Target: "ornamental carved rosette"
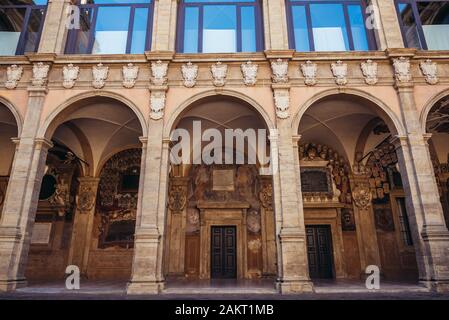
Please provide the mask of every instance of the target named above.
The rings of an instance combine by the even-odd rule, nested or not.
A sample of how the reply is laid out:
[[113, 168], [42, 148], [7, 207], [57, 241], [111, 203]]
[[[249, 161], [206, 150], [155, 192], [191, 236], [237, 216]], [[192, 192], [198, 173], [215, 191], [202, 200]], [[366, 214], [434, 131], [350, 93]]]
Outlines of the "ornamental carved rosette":
[[92, 78], [93, 76], [92, 86], [97, 89], [101, 89], [105, 86], [105, 82], [108, 76], [109, 70], [109, 68], [101, 63], [97, 64], [99, 65], [93, 66], [92, 71]]
[[182, 75], [183, 79], [183, 83], [185, 87], [190, 88], [194, 87], [196, 84], [198, 73], [198, 65], [193, 65], [190, 61], [186, 64], [182, 65], [181, 70]]
[[275, 61], [271, 61], [272, 77], [272, 81], [275, 83], [284, 83], [288, 82], [288, 62], [286, 59], [285, 61], [279, 58]]
[[304, 77], [304, 81], [306, 85], [311, 86], [315, 85], [317, 82], [316, 76], [317, 74], [317, 64], [310, 61], [306, 61], [303, 65], [302, 63], [300, 68], [302, 73]]
[[187, 200], [187, 192], [186, 187], [177, 185], [172, 185], [169, 192], [168, 203], [169, 208], [172, 212], [173, 213], [179, 213], [184, 210]]
[[410, 70], [410, 63], [409, 59], [404, 57], [401, 57], [393, 60], [393, 64], [395, 76], [396, 81], [401, 83], [410, 82], [412, 78]]
[[151, 68], [152, 78], [151, 80], [154, 85], [159, 86], [165, 85], [167, 83], [168, 63], [158, 60], [157, 62], [152, 62], [151, 64]]
[[241, 64], [241, 69], [243, 77], [243, 81], [245, 85], [250, 86], [251, 86], [255, 85], [257, 81], [258, 65], [253, 63], [249, 60], [248, 62]]
[[8, 89], [15, 89], [22, 76], [23, 72], [23, 67], [15, 65], [12, 65], [7, 68], [7, 80], [4, 86]]
[[427, 83], [432, 85], [437, 84], [439, 80], [437, 75], [438, 71], [437, 64], [429, 59], [426, 60], [421, 62], [420, 65], [420, 69], [422, 73], [425, 77], [425, 79]]
[[137, 79], [139, 71], [139, 67], [134, 65], [130, 63], [125, 66], [122, 67], [122, 71], [123, 81], [122, 83], [123, 87], [128, 88], [133, 88]]
[[259, 200], [260, 200], [263, 207], [269, 210], [272, 210], [273, 202], [273, 191], [272, 184], [270, 183], [263, 183], [259, 192]]
[[79, 189], [79, 192], [76, 198], [76, 202], [78, 211], [83, 214], [88, 213], [94, 208], [96, 199], [96, 188], [98, 183], [96, 182], [91, 183], [87, 182], [81, 182]]
[[43, 62], [38, 62], [33, 65], [32, 74], [33, 75], [31, 81], [32, 85], [36, 87], [42, 87], [46, 85], [47, 81], [48, 74], [50, 69], [50, 65], [42, 63]]
[[63, 87], [67, 89], [69, 89], [73, 88], [78, 77], [79, 73], [79, 67], [72, 64], [68, 64], [68, 65], [63, 67]]
[[212, 65], [211, 68], [211, 73], [213, 78], [213, 82], [214, 86], [219, 87], [225, 86], [228, 68], [229, 67], [225, 64], [220, 63], [222, 62], [216, 62], [218, 63]]
[[347, 64], [339, 60], [335, 63], [331, 63], [331, 69], [335, 79], [336, 84], [341, 85], [346, 85], [348, 81], [347, 80], [347, 71], [348, 69]]
[[371, 206], [372, 196], [369, 186], [369, 184], [359, 184], [353, 189], [352, 196], [355, 204], [358, 208], [362, 210], [366, 210]]
[[377, 63], [372, 61], [373, 60], [367, 60], [366, 62], [362, 62], [361, 65], [362, 74], [363, 74], [365, 81], [365, 83], [369, 85], [373, 85], [377, 83], [378, 81], [378, 76], [377, 78], [378, 70], [378, 65]]

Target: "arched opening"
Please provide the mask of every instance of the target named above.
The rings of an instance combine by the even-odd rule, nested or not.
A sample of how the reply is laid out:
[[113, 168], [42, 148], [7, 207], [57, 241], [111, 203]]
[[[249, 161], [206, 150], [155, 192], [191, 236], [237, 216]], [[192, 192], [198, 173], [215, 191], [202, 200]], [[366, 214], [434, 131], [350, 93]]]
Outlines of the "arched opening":
[[168, 203], [165, 234], [164, 272], [168, 287], [177, 280], [212, 280], [225, 278], [243, 281], [266, 278], [271, 288], [276, 274], [276, 255], [275, 224], [272, 193], [272, 176], [269, 170], [269, 156], [268, 126], [259, 112], [248, 103], [240, 99], [221, 95], [202, 98], [193, 103], [180, 113], [172, 127], [170, 151], [170, 161]]
[[144, 130], [141, 116], [134, 111], [132, 107], [114, 98], [103, 96], [82, 98], [61, 108], [44, 122], [43, 135], [54, 144], [48, 152], [33, 229], [26, 273], [28, 281], [54, 280], [63, 278], [68, 265], [78, 266], [82, 276], [90, 280], [104, 279], [129, 280], [131, 272], [134, 230], [140, 169], [141, 145], [139, 140]]
[[0, 150], [2, 150], [2, 157], [0, 157], [0, 220], [1, 218], [1, 214], [7, 190], [8, 182], [10, 175], [15, 152], [15, 145], [12, 139], [19, 136], [19, 131], [17, 121], [14, 115], [9, 108], [0, 102]]
[[366, 266], [378, 265], [382, 279], [393, 281], [406, 280], [417, 281], [418, 277], [416, 260], [405, 202], [406, 195], [402, 183], [394, 139], [398, 132], [396, 126], [397, 120], [388, 116], [391, 112], [382, 108], [366, 98], [353, 94], [330, 94], [315, 101], [304, 112], [299, 123], [298, 133], [301, 137], [300, 142], [299, 153], [309, 267], [309, 274], [313, 280], [328, 279], [364, 279]]
[[446, 224], [449, 228], [449, 146], [448, 142], [449, 134], [449, 97], [447, 96], [437, 101], [431, 108], [427, 116], [426, 123], [426, 132], [431, 134], [431, 137], [429, 141], [430, 153], [442, 206]]

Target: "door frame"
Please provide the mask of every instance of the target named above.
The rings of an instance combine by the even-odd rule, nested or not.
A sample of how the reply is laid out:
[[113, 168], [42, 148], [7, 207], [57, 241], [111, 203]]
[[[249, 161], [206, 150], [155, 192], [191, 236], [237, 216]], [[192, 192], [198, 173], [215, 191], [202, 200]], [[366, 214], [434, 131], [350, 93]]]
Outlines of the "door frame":
[[[210, 242], [211, 246], [210, 248], [210, 252], [212, 252], [212, 247], [213, 243], [212, 236], [212, 229], [214, 228], [218, 228], [222, 230], [224, 230], [227, 228], [233, 228], [234, 230], [234, 246], [235, 254], [234, 252], [235, 264], [235, 268], [234, 272], [235, 276], [233, 277], [223, 277], [225, 276], [217, 277], [213, 278], [216, 279], [236, 279], [237, 277], [237, 227], [233, 225], [228, 225], [224, 226], [220, 225], [219, 226], [215, 225], [211, 225], [211, 237]], [[212, 254], [210, 254], [210, 259], [211, 259], [210, 263], [211, 271], [210, 269], [211, 278], [212, 280]], [[220, 238], [222, 242], [220, 245], [222, 251], [224, 248], [223, 243], [223, 238]], [[225, 236], [222, 232], [221, 236]], [[224, 264], [224, 261], [222, 261], [222, 264]], [[223, 254], [223, 252], [220, 253]]]
[[[334, 253], [334, 249], [332, 233], [332, 227], [330, 224], [322, 223], [309, 223], [305, 225], [305, 228], [310, 227], [317, 227], [326, 228], [328, 231], [329, 237], [329, 243], [330, 249], [329, 247], [331, 268], [332, 277], [330, 278], [322, 278], [325, 279], [337, 279], [336, 273], [335, 262]], [[308, 269], [309, 267], [309, 260], [308, 262]], [[318, 281], [321, 278], [317, 278]], [[307, 251], [307, 255], [308, 257], [308, 253]], [[307, 248], [307, 243], [306, 246]]]
[[211, 279], [211, 226], [232, 226], [236, 228], [236, 247], [237, 253], [236, 257], [237, 269], [236, 279], [245, 279], [248, 273], [247, 266], [247, 242], [246, 219], [246, 215], [249, 204], [242, 202], [229, 203], [217, 202], [209, 202], [205, 203], [200, 203], [196, 206], [200, 209], [200, 266], [199, 279]]

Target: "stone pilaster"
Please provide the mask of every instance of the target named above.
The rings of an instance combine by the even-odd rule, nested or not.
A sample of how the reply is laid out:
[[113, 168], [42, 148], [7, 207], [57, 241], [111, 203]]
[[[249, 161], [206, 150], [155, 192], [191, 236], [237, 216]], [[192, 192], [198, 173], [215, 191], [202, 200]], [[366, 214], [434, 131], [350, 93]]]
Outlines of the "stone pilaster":
[[262, 9], [263, 15], [265, 35], [265, 50], [284, 50], [289, 49], [287, 27], [286, 19], [286, 15], [285, 0], [264, 0]]
[[49, 0], [48, 3], [44, 26], [42, 32], [38, 52], [43, 53], [64, 53], [67, 36], [69, 30], [66, 25], [66, 22], [68, 18], [68, 7], [72, 1], [69, 0]]
[[[274, 135], [270, 135], [271, 152], [272, 158], [278, 156], [278, 169], [274, 171], [273, 175], [275, 196], [275, 204], [276, 220], [281, 219], [280, 224], [277, 229], [278, 241], [278, 273], [277, 286], [281, 293], [288, 294], [302, 292], [309, 292], [313, 290], [313, 285], [309, 277], [305, 233], [304, 216], [299, 169], [299, 157], [294, 153], [297, 152], [297, 140], [292, 142], [291, 125], [291, 117], [284, 119], [277, 118], [278, 136], [278, 141]], [[279, 188], [275, 185], [279, 182]], [[280, 192], [277, 197], [276, 192]]]
[[143, 145], [141, 175], [141, 182], [139, 190], [139, 202], [137, 215], [132, 275], [126, 291], [130, 294], [157, 294], [163, 289], [164, 283], [160, 262], [162, 259], [162, 232], [159, 228], [158, 219], [159, 205], [165, 207], [165, 201], [160, 204], [162, 192], [165, 198], [167, 190], [162, 188], [161, 184], [162, 168], [167, 167], [162, 164], [163, 158], [163, 119], [157, 120], [150, 119], [149, 128], [149, 135], [147, 140], [142, 139]]
[[8, 184], [9, 176], [0, 176], [0, 220], [2, 214], [1, 214], [3, 206], [4, 200], [5, 200], [6, 192]]
[[170, 180], [170, 184], [168, 196], [168, 204], [169, 210], [167, 218], [167, 224], [170, 228], [167, 228], [166, 247], [170, 258], [168, 260], [168, 274], [176, 276], [184, 276], [185, 248], [186, 208], [187, 196], [187, 191], [189, 179], [188, 177], [172, 177]]
[[91, 244], [94, 219], [97, 189], [98, 190], [99, 178], [89, 177], [82, 177], [78, 179], [79, 181], [79, 186], [78, 193], [76, 197], [76, 213], [74, 219], [71, 244], [69, 252], [68, 264], [78, 266], [82, 275], [87, 276], [87, 271], [89, 251]]
[[378, 40], [378, 50], [384, 50], [390, 48], [404, 48], [404, 44], [399, 23], [394, 0], [370, 0], [373, 10], [368, 10], [367, 14], [373, 17], [373, 21], [369, 18], [369, 22], [374, 22], [374, 31]]
[[178, 4], [178, 0], [160, 0], [155, 2], [155, 10], [153, 26], [152, 51], [175, 51], [176, 28], [177, 8]]
[[394, 142], [397, 148], [399, 161], [405, 190], [407, 191], [406, 205], [415, 248], [420, 280], [430, 289], [437, 291], [449, 291], [449, 233], [446, 227], [438, 190], [427, 142], [427, 137], [423, 133], [420, 124], [414, 98], [413, 83], [410, 73], [410, 68], [407, 68], [407, 60], [403, 58], [393, 60], [396, 76], [396, 87], [401, 107], [401, 115], [405, 127], [406, 135], [402, 136], [397, 136]]
[[365, 276], [365, 271], [367, 266], [372, 265], [378, 266], [382, 272], [380, 255], [375, 224], [371, 192], [369, 188], [369, 182], [367, 178], [363, 176], [361, 177], [356, 176], [351, 178], [351, 183], [352, 195], [354, 206], [354, 215], [356, 226], [357, 240], [359, 244], [360, 263], [362, 272], [361, 277]]

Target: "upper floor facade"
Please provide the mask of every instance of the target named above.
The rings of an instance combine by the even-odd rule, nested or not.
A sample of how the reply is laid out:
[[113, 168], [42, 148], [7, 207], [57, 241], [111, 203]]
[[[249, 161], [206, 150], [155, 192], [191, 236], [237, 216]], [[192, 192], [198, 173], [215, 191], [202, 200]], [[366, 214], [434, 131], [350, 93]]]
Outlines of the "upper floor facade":
[[297, 52], [318, 52], [373, 51], [394, 48], [414, 48], [422, 50], [449, 50], [449, 1], [443, 0], [426, 1], [414, 0], [234, 0], [5, 0], [0, 3], [0, 56], [16, 56], [34, 52], [76, 55], [142, 54], [149, 51], [169, 51], [181, 54], [202, 54], [253, 53], [275, 50], [293, 50]]

